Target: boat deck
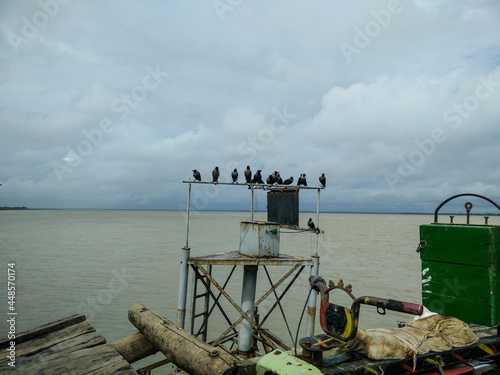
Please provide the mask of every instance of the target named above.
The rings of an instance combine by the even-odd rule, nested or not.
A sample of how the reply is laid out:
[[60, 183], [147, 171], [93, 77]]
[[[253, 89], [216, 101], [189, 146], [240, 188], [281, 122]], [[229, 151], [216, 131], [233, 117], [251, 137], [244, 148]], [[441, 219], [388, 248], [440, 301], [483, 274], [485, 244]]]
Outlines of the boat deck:
[[106, 340], [86, 321], [85, 315], [77, 314], [33, 329], [17, 335], [15, 339], [15, 367], [9, 365], [10, 360], [8, 356], [11, 345], [11, 340], [0, 341], [0, 349], [5, 355], [0, 356], [0, 374], [8, 373], [31, 374], [49, 374], [54, 375], [58, 374], [73, 375], [79, 374], [98, 375], [138, 375], [134, 369], [110, 344], [106, 344]]
[[[418, 355], [416, 365], [415, 372], [428, 371], [433, 370], [437, 371], [436, 363], [439, 361], [445, 366], [463, 364], [479, 358], [496, 360], [498, 364], [500, 353], [500, 336], [497, 335], [497, 328], [471, 327], [480, 339], [480, 342], [474, 345], [462, 348], [456, 348], [450, 351], [437, 353], [433, 352], [426, 354]], [[413, 367], [413, 361], [412, 357], [404, 359], [377, 361], [366, 359], [366, 357], [348, 362], [340, 363], [335, 363], [345, 357], [345, 353], [337, 358], [335, 356], [324, 360], [323, 363], [317, 366], [324, 375], [336, 375], [345, 374], [358, 375], [371, 373], [376, 374], [401, 374], [414, 372]]]

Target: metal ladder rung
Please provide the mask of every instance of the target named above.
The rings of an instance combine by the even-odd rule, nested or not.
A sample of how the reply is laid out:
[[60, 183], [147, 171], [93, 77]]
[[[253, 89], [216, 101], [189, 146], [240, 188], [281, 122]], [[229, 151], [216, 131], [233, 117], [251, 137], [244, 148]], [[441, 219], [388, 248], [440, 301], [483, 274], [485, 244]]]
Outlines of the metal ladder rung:
[[195, 319], [201, 316], [203, 316], [207, 315], [207, 312], [203, 311], [203, 312], [196, 314], [194, 316]]
[[[210, 293], [209, 292], [210, 285], [210, 281], [206, 275], [198, 273], [196, 270], [194, 274], [192, 297], [192, 307], [191, 328], [190, 333], [199, 336], [201, 335], [203, 341], [205, 341], [207, 336], [207, 328], [209, 304]], [[196, 319], [202, 317], [203, 323], [204, 325], [203, 330], [199, 331], [196, 334], [194, 331], [194, 323]], [[201, 299], [199, 298], [204, 298], [205, 302], [203, 311], [195, 315], [196, 304], [196, 300]], [[204, 280], [204, 284], [208, 285], [208, 289], [205, 285], [201, 285], [204, 291], [203, 293], [198, 294], [198, 287], [199, 289], [198, 280]], [[211, 266], [209, 266], [209, 272], [211, 275]]]

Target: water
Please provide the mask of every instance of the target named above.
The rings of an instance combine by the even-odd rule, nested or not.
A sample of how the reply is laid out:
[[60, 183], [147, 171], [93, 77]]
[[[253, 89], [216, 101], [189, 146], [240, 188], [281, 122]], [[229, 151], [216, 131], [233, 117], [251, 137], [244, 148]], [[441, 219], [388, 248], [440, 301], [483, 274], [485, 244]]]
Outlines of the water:
[[[0, 211], [0, 267], [4, 275], [0, 278], [1, 307], [6, 314], [8, 308], [6, 289], [7, 263], [15, 262], [16, 282], [17, 333], [77, 313], [86, 313], [88, 321], [111, 343], [137, 331], [127, 318], [128, 309], [134, 304], [143, 303], [172, 321], [176, 321], [180, 251], [186, 240], [185, 212], [140, 211], [28, 210], [24, 211]], [[419, 240], [418, 225], [432, 223], [432, 215], [321, 214], [320, 228], [326, 232], [319, 237], [320, 275], [336, 282], [340, 278], [353, 285], [353, 295], [370, 295], [420, 303], [420, 260], [415, 250]], [[237, 250], [239, 246], [240, 222], [251, 219], [249, 213], [229, 212], [191, 212], [189, 244], [192, 256]], [[308, 270], [302, 273], [284, 300], [285, 310], [294, 336], [308, 290]], [[309, 256], [315, 248], [314, 234], [284, 231], [280, 240], [280, 253]], [[366, 306], [361, 309], [360, 328], [371, 328], [379, 326], [394, 327], [397, 320], [410, 320], [405, 314], [389, 313], [385, 316], [378, 315], [374, 308]], [[289, 335], [278, 312], [273, 312], [271, 325], [281, 337], [290, 342]], [[241, 284], [241, 269], [237, 270], [227, 290], [238, 303]], [[210, 322], [211, 337], [226, 330], [227, 325], [221, 318]], [[268, 289], [268, 282], [264, 272], [259, 270], [257, 299]], [[340, 291], [334, 291], [331, 300], [350, 306], [350, 299]], [[276, 281], [288, 270], [282, 267], [269, 267], [273, 280]], [[215, 269], [216, 278], [222, 283], [230, 268], [221, 266]], [[8, 328], [3, 318], [0, 325], [0, 337], [5, 338]], [[261, 316], [272, 305], [274, 301], [263, 301]], [[235, 319], [238, 314], [225, 302], [231, 319]], [[304, 226], [311, 214], [303, 214], [299, 220]], [[139, 365], [161, 360], [161, 355], [157, 355]], [[266, 213], [256, 213], [256, 220], [266, 220]], [[500, 217], [491, 217], [490, 224], [499, 224]], [[301, 328], [301, 335], [305, 334], [305, 319]], [[454, 222], [465, 222], [458, 215]], [[165, 368], [155, 374], [167, 373]], [[483, 218], [472, 218], [479, 223]]]

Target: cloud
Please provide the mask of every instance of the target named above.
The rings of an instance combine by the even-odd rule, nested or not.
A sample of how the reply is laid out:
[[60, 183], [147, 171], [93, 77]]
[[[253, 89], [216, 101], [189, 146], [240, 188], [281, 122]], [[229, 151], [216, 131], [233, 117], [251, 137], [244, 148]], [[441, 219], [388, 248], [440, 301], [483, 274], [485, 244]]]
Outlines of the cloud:
[[[325, 172], [329, 182], [321, 203], [329, 209], [365, 211], [426, 210], [446, 195], [472, 188], [497, 198], [500, 194], [496, 186], [499, 174], [497, 150], [500, 48], [495, 27], [500, 21], [500, 5], [494, 1], [432, 2], [424, 1], [398, 2], [358, 0], [353, 2], [312, 4], [302, 2], [242, 3], [220, 16], [212, 3], [190, 4], [157, 1], [96, 4], [69, 2], [47, 11], [36, 1], [0, 4], [1, 35], [0, 40], [0, 166], [0, 205], [24, 205], [34, 207], [164, 208], [175, 209], [185, 204], [185, 186], [180, 182], [191, 177], [191, 169], [198, 168], [207, 179], [217, 164], [227, 177], [232, 167], [262, 169], [265, 176], [276, 169], [285, 177], [306, 173], [311, 185]], [[246, 209], [238, 193], [229, 188], [206, 204], [204, 209], [231, 208]], [[358, 49], [348, 60], [341, 46], [349, 44]], [[301, 204], [315, 206], [315, 197], [303, 197]], [[150, 80], [156, 69], [158, 80]]]

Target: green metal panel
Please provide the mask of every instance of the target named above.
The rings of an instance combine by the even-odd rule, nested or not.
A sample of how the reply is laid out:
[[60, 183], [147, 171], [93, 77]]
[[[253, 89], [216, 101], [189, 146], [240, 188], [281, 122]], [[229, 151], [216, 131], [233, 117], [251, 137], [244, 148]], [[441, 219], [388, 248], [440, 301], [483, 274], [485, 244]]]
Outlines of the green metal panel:
[[422, 296], [423, 304], [430, 310], [444, 315], [453, 316], [465, 321], [492, 326], [500, 324], [500, 285], [498, 277], [498, 271], [500, 267], [500, 226], [483, 226], [444, 224], [421, 225], [420, 230], [422, 269]]
[[420, 225], [420, 240], [427, 242], [427, 248], [421, 254], [421, 258], [426, 260], [443, 261], [448, 262], [482, 266], [489, 266], [490, 261], [491, 237], [491, 227], [442, 224], [434, 224], [430, 225]]

